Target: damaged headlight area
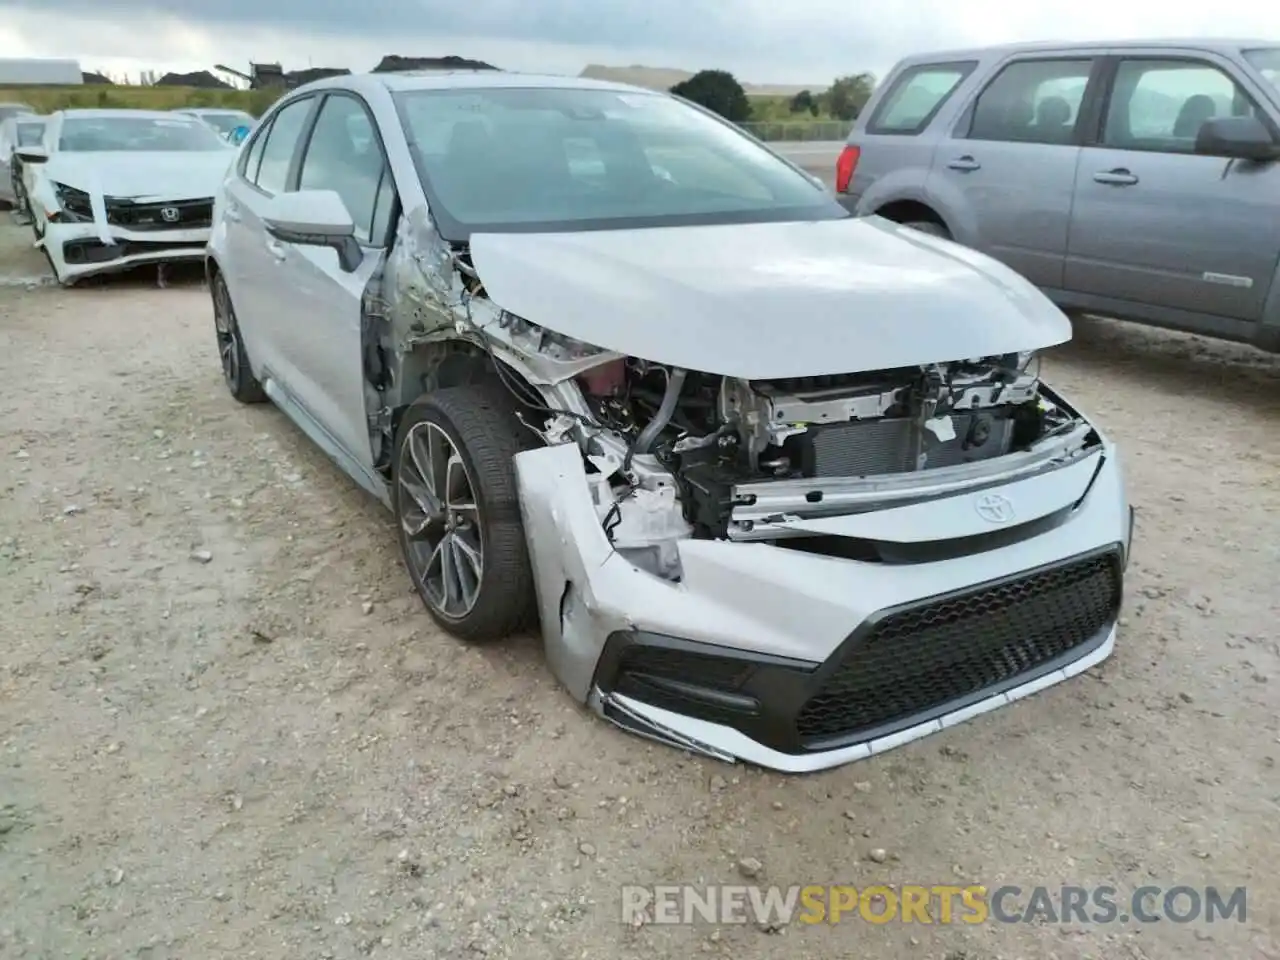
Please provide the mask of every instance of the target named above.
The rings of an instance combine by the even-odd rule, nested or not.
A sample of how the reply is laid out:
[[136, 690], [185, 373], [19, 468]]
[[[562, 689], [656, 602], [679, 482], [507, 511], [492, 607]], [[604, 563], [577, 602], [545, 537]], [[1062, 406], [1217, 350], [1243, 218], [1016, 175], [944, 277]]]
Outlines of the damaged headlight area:
[[560, 337], [515, 317], [501, 325], [504, 348], [565, 363], [606, 357], [570, 377], [537, 388], [541, 403], [519, 390], [529, 421], [548, 443], [578, 442], [585, 458], [591, 495], [603, 528], [615, 550], [655, 576], [680, 580], [678, 541], [688, 538], [775, 541], [785, 546], [865, 560], [887, 560], [852, 540], [817, 536], [789, 526], [789, 522], [875, 510], [986, 487], [1063, 466], [1095, 450], [1102, 440], [1089, 424], [1040, 382], [1036, 356], [1016, 353], [927, 366], [776, 380], [745, 380], [612, 355], [599, 348]]
[[91, 200], [88, 192], [60, 182], [54, 182], [53, 186], [59, 209], [49, 213], [49, 221], [57, 223], [88, 223], [94, 220]]

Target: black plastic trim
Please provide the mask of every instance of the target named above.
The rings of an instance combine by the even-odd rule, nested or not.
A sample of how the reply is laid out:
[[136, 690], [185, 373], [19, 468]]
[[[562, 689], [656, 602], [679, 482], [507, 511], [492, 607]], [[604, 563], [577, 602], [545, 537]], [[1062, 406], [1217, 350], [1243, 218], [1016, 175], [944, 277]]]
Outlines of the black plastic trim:
[[[690, 717], [732, 727], [762, 745], [789, 755], [823, 752], [880, 739], [933, 720], [1034, 681], [1083, 658], [1103, 645], [1118, 619], [1123, 595], [1123, 543], [1116, 543], [988, 581], [877, 611], [857, 626], [821, 664], [774, 656], [641, 631], [617, 631], [608, 637], [592, 683], [605, 696], [616, 693]], [[1117, 584], [1113, 614], [1103, 629], [1065, 653], [997, 684], [874, 728], [861, 728], [847, 736], [805, 741], [798, 734], [796, 720], [804, 706], [840, 668], [853, 649], [889, 617], [1104, 556], [1117, 556]], [[627, 650], [638, 646], [726, 661], [750, 668], [744, 679], [729, 689], [691, 675], [674, 682], [660, 681], [624, 670]]]

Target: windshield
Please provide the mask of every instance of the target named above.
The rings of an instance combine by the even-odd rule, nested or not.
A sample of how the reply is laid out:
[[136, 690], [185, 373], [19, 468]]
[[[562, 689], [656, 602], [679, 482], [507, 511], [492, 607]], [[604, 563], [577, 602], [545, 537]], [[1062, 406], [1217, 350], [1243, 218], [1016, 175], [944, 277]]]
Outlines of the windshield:
[[200, 119], [212, 126], [221, 134], [227, 135], [239, 127], [243, 126], [250, 127], [255, 123], [254, 119], [250, 114], [239, 112], [227, 112], [223, 113], [207, 113], [200, 115]]
[[493, 88], [401, 92], [397, 97], [402, 123], [440, 229], [450, 239], [462, 239], [472, 231], [549, 231], [840, 218], [848, 215], [822, 188], [726, 124], [665, 95], [565, 88]]
[[1260, 73], [1275, 87], [1280, 91], [1280, 47], [1272, 47], [1246, 51], [1245, 56]]
[[183, 152], [225, 150], [228, 146], [216, 133], [203, 124], [191, 119], [117, 116], [67, 118], [63, 121], [57, 150], [71, 152], [143, 152], [164, 151]]

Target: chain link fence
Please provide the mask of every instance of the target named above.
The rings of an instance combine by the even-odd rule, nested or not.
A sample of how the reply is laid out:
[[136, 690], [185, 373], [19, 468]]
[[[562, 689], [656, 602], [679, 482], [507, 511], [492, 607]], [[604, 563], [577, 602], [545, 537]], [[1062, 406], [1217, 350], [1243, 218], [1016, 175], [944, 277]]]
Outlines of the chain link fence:
[[770, 121], [742, 122], [739, 126], [759, 139], [766, 141], [843, 141], [847, 138], [853, 122], [841, 121], [818, 121]]

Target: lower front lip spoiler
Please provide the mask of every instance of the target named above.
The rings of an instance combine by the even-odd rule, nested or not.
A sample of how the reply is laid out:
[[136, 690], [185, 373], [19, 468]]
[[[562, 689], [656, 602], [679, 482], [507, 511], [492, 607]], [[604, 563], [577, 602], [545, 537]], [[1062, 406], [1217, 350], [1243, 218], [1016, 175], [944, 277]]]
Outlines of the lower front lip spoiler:
[[617, 694], [594, 690], [591, 700], [596, 709], [607, 719], [626, 730], [644, 737], [728, 763], [742, 761], [784, 773], [809, 773], [832, 768], [879, 754], [941, 731], [1049, 688], [1075, 676], [1105, 660], [1114, 650], [1117, 628], [1112, 626], [1104, 642], [1078, 660], [1005, 692], [999, 693], [935, 719], [924, 722], [879, 739], [817, 753], [797, 754], [782, 753], [758, 743], [730, 727], [682, 715]]

